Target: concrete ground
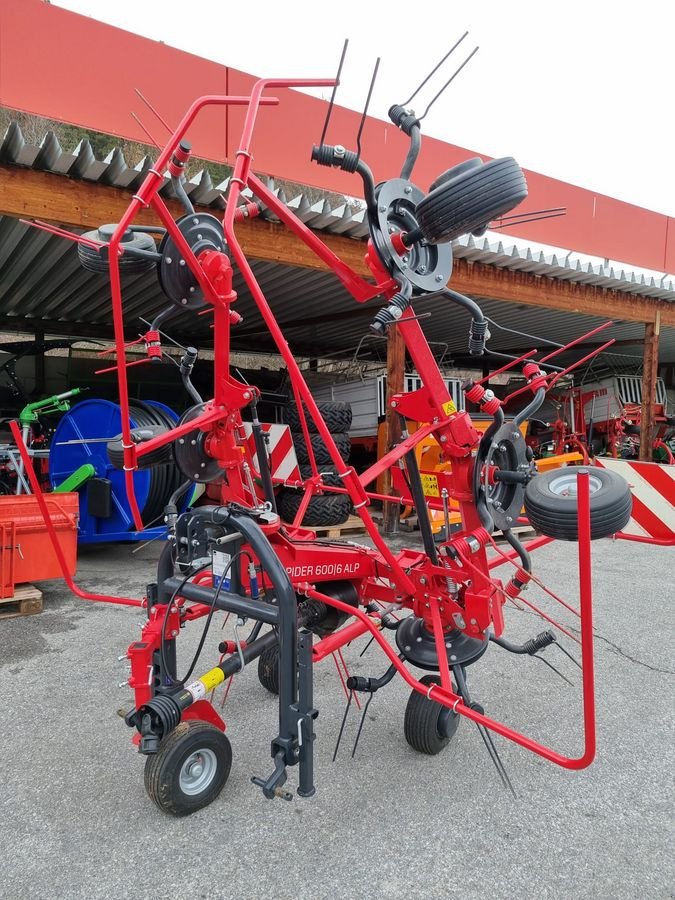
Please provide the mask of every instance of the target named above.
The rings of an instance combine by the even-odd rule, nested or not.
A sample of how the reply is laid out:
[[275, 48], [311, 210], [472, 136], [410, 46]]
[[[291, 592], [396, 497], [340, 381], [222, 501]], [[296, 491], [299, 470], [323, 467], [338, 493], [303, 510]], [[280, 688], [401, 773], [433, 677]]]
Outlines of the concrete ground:
[[[0, 783], [1, 898], [209, 898], [447, 898], [673, 898], [673, 604], [675, 589], [673, 550], [605, 540], [594, 545], [598, 722], [598, 754], [595, 764], [579, 774], [563, 770], [501, 739], [496, 742], [519, 797], [516, 801], [502, 787], [474, 726], [465, 719], [447, 750], [435, 758], [419, 757], [404, 741], [402, 725], [408, 691], [399, 678], [373, 699], [355, 759], [349, 757], [358, 719], [351, 715], [337, 762], [330, 762], [345, 700], [330, 658], [316, 669], [316, 797], [268, 802], [249, 776], [270, 774], [269, 741], [275, 734], [276, 701], [259, 686], [254, 666], [235, 679], [224, 711], [234, 755], [231, 777], [217, 802], [187, 819], [174, 819], [156, 810], [143, 789], [143, 759], [132, 750], [131, 735], [114, 711], [131, 703], [130, 691], [116, 687], [127, 675], [116, 658], [139, 633], [140, 611], [84, 602], [73, 597], [57, 582], [44, 583], [45, 607], [41, 615], [2, 621], [1, 691], [5, 724], [0, 736], [3, 776]], [[572, 756], [581, 748], [579, 671], [552, 647], [546, 656], [576, 683], [571, 689], [542, 664], [492, 648], [469, 673], [473, 693], [493, 715]], [[151, 575], [157, 544], [133, 554], [130, 546], [82, 548], [78, 579], [87, 588], [139, 596]], [[535, 553], [536, 570], [555, 590], [576, 599], [575, 545], [553, 544]], [[352, 671], [379, 675], [387, 665], [374, 646], [360, 660], [363, 638], [346, 651]], [[533, 635], [545, 627], [533, 614], [509, 609], [506, 634], [514, 641]], [[201, 672], [212, 663], [217, 634], [209, 638]]]

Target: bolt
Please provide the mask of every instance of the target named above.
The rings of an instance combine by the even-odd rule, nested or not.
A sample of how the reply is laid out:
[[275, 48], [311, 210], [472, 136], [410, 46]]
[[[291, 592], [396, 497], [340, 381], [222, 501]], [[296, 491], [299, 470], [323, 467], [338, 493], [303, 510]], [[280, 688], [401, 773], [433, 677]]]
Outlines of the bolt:
[[451, 661], [456, 661], [457, 658], [456, 655], [452, 654], [450, 657]]
[[199, 218], [195, 217], [193, 219], [193, 224], [198, 225], [200, 221]]
[[166, 258], [165, 262], [168, 264], [172, 264], [172, 260], [173, 261], [171, 257], [166, 257]]
[[511, 516], [506, 516], [506, 521], [510, 523], [514, 520], [513, 519]]
[[195, 473], [193, 476], [193, 479], [197, 480], [199, 477], [199, 473]]
[[184, 438], [180, 438], [179, 440], [179, 444], [183, 445], [185, 443], [185, 439]]
[[411, 650], [411, 646], [408, 645], [404, 647], [405, 652], [409, 652]]
[[416, 642], [420, 643], [422, 642], [422, 638], [423, 637], [419, 636], [416, 638]]
[[423, 275], [427, 273], [427, 269], [426, 265], [420, 265], [417, 270], [419, 274]]
[[404, 192], [405, 194], [409, 194], [412, 193], [412, 187], [409, 185], [404, 188]]
[[206, 467], [206, 463], [204, 462], [203, 461], [200, 465], [200, 466], [202, 469]]
[[397, 401], [391, 401], [391, 404], [390, 404], [392, 408], [396, 408], [398, 405]]
[[425, 576], [422, 576], [420, 579], [420, 583], [422, 584], [426, 584], [427, 582], [427, 580]]
[[186, 261], [185, 260], [181, 258], [179, 261], [179, 265], [181, 266], [185, 266], [186, 265]]
[[202, 234], [200, 233], [197, 234], [197, 239], [200, 240], [202, 240]]
[[520, 436], [520, 432], [517, 431], [512, 433], [512, 437], [514, 440], [518, 439], [521, 435]]
[[452, 646], [452, 642], [446, 642], [446, 648], [450, 649]]
[[472, 625], [476, 625], [477, 624], [477, 620], [474, 618], [473, 617], [470, 621]]
[[174, 630], [171, 632], [171, 636], [175, 638], [177, 635], [178, 637], [179, 632], [178, 630]]
[[250, 392], [246, 391], [243, 394], [243, 398], [246, 399], [250, 399]]
[[443, 434], [440, 438], [440, 443], [444, 443], [447, 442], [447, 437], [444, 435]]
[[402, 258], [403, 262], [407, 264], [409, 260], [408, 256], [403, 256]]
[[393, 234], [395, 231], [394, 227], [393, 226], [389, 226], [388, 231], [389, 234]]
[[186, 305], [187, 305], [187, 298], [181, 298], [181, 304]]
[[438, 283], [441, 283], [443, 279], [441, 275], [439, 274], [437, 275], [436, 275], [434, 280]]
[[189, 288], [189, 292], [191, 293], [194, 293], [196, 289], [194, 286], [192, 286]]
[[386, 212], [386, 206], [381, 204], [378, 208], [379, 212], [383, 213]]

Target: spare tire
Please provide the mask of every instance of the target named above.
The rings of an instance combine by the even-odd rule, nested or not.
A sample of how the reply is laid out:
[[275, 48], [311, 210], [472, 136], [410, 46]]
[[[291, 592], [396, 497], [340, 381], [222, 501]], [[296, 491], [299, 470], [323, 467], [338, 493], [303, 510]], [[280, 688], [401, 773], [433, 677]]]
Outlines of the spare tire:
[[527, 197], [527, 186], [523, 172], [517, 162], [511, 156], [482, 163], [478, 158], [466, 161], [445, 172], [435, 181], [429, 194], [420, 201], [416, 208], [416, 216], [421, 230], [427, 242], [435, 244], [448, 242], [470, 232], [483, 230], [487, 223], [512, 209]]
[[[329, 431], [333, 433], [349, 432], [352, 422], [352, 412], [350, 403], [338, 401], [318, 401], [317, 405], [320, 413]], [[291, 402], [285, 410], [284, 419], [294, 432], [302, 432], [297, 404]], [[317, 427], [310, 415], [307, 406], [302, 404], [309, 432], [316, 433]]]
[[[301, 524], [305, 526], [331, 526], [341, 524], [348, 520], [351, 510], [351, 499], [345, 494], [325, 494], [315, 496], [310, 500]], [[288, 523], [292, 523], [300, 507], [304, 495], [303, 490], [283, 489], [277, 498], [277, 507], [282, 520]]]
[[632, 508], [632, 498], [629, 486], [623, 477], [612, 471], [601, 468], [580, 469], [576, 467], [564, 467], [538, 475], [526, 487], [524, 503], [526, 513], [533, 527], [546, 536], [561, 540], [578, 541], [577, 473], [584, 471], [589, 473], [591, 536], [592, 540], [610, 536], [621, 530], [628, 523]]
[[[316, 462], [318, 466], [328, 465], [333, 467], [333, 461], [326, 447], [322, 437], [318, 434], [310, 434], [310, 440]], [[298, 462], [300, 465], [309, 463], [308, 450], [302, 432], [294, 432], [292, 436]], [[343, 460], [348, 461], [351, 449], [351, 441], [348, 433], [333, 433], [332, 437]]]

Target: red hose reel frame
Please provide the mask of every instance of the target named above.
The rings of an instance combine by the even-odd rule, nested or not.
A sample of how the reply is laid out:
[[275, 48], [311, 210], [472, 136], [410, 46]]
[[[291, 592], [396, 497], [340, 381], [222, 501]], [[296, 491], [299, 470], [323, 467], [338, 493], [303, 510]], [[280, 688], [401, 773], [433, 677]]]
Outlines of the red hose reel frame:
[[[140, 457], [198, 428], [206, 431], [218, 457], [227, 459], [229, 485], [221, 487], [221, 502], [246, 499], [246, 483], [242, 475], [233, 483], [231, 476], [243, 458], [236, 444], [240, 410], [257, 390], [234, 380], [229, 371], [230, 327], [241, 319], [232, 306], [237, 297], [232, 288], [232, 268], [228, 255], [213, 250], [196, 257], [158, 193], [175, 150], [199, 111], [210, 105], [247, 105], [247, 110], [223, 220], [227, 251], [237, 265], [287, 367], [314, 475], [290, 533], [305, 541], [290, 540], [274, 526], [266, 530], [297, 591], [322, 601], [356, 620], [315, 644], [314, 661], [339, 649], [360, 633], [370, 632], [411, 688], [564, 768], [579, 769], [591, 764], [595, 751], [589, 475], [579, 473], [579, 548], [581, 643], [583, 666], [584, 752], [578, 757], [564, 756], [465, 705], [452, 688], [443, 633], [452, 622], [452, 612], [460, 609], [443, 587], [448, 575], [461, 576], [463, 572], [433, 562], [422, 552], [405, 550], [395, 555], [383, 539], [367, 508], [379, 495], [365, 490], [382, 471], [396, 464], [425, 437], [433, 434], [452, 463], [450, 494], [459, 502], [464, 531], [448, 540], [458, 552], [465, 575], [470, 572], [471, 591], [465, 593], [466, 603], [471, 603], [474, 637], [493, 627], [498, 635], [504, 627], [501, 610], [509, 595], [500, 581], [491, 577], [490, 570], [510, 558], [488, 560], [487, 549], [490, 537], [482, 526], [472, 498], [473, 452], [481, 438], [466, 412], [457, 412], [419, 323], [409, 308], [396, 323], [424, 387], [398, 400], [402, 412], [423, 411], [421, 420], [428, 422], [359, 476], [342, 458], [235, 234], [241, 190], [248, 188], [331, 269], [358, 303], [383, 295], [389, 299], [399, 287], [383, 269], [370, 245], [366, 260], [377, 282], [369, 283], [342, 261], [251, 172], [251, 139], [259, 107], [278, 104], [277, 98], [262, 96], [267, 88], [334, 86], [334, 80], [262, 79], [255, 84], [250, 97], [204, 96], [193, 103], [131, 201], [108, 246], [126, 486], [136, 527], [143, 528], [131, 477]], [[131, 440], [119, 258], [123, 234], [141, 210], [152, 206], [194, 276], [214, 314], [214, 397], [198, 416], [139, 446]], [[426, 686], [413, 677], [383, 636], [372, 616], [320, 591], [319, 558], [327, 572], [339, 570], [358, 587], [360, 602], [377, 599], [411, 608], [434, 635], [442, 685]], [[327, 489], [348, 494], [376, 549], [320, 544], [298, 527], [310, 498], [320, 485], [303, 406], [307, 409], [346, 487]], [[12, 428], [35, 492], [40, 501], [42, 497], [18, 429]], [[130, 603], [134, 601], [84, 593], [69, 579], [69, 587], [86, 599]], [[474, 555], [461, 552], [468, 535], [480, 544]], [[44, 504], [43, 513], [55, 547], [59, 545]], [[195, 610], [192, 619], [207, 612]]]

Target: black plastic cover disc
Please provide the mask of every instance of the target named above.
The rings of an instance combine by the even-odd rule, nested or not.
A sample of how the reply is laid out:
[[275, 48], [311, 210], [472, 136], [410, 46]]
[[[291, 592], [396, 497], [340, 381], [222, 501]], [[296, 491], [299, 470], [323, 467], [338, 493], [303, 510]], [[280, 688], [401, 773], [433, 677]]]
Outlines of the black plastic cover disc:
[[452, 250], [450, 244], [432, 245], [421, 240], [412, 245], [402, 257], [391, 244], [391, 237], [393, 233], [411, 232], [419, 227], [415, 209], [424, 196], [423, 192], [409, 181], [402, 179], [392, 179], [377, 186], [376, 190], [377, 204], [377, 214], [374, 221], [370, 219], [369, 223], [371, 238], [384, 266], [395, 277], [401, 275], [420, 291], [430, 292], [443, 288], [448, 282], [452, 269]]
[[[163, 239], [159, 248], [162, 258], [158, 265], [158, 275], [161, 288], [170, 300], [182, 308], [190, 310], [197, 310], [206, 306], [202, 290], [186, 262], [181, 256], [174, 239], [168, 234]], [[203, 213], [196, 213], [177, 220], [177, 226], [196, 256], [207, 250], [223, 251], [225, 247], [222, 224], [214, 215]]]
[[[198, 428], [173, 441], [173, 452], [176, 465], [185, 477], [196, 483], [210, 483], [223, 476], [223, 470], [215, 459], [207, 455], [204, 446], [207, 433]], [[198, 404], [185, 412], [179, 421], [178, 426], [191, 421], [204, 412], [205, 404]]]
[[[396, 642], [400, 651], [410, 663], [418, 667], [430, 671], [439, 671], [439, 666], [434, 636], [425, 628], [423, 619], [411, 615], [402, 621], [396, 631]], [[458, 630], [452, 630], [444, 635], [449, 665], [469, 665], [481, 657], [487, 649], [489, 641], [471, 637]]]

